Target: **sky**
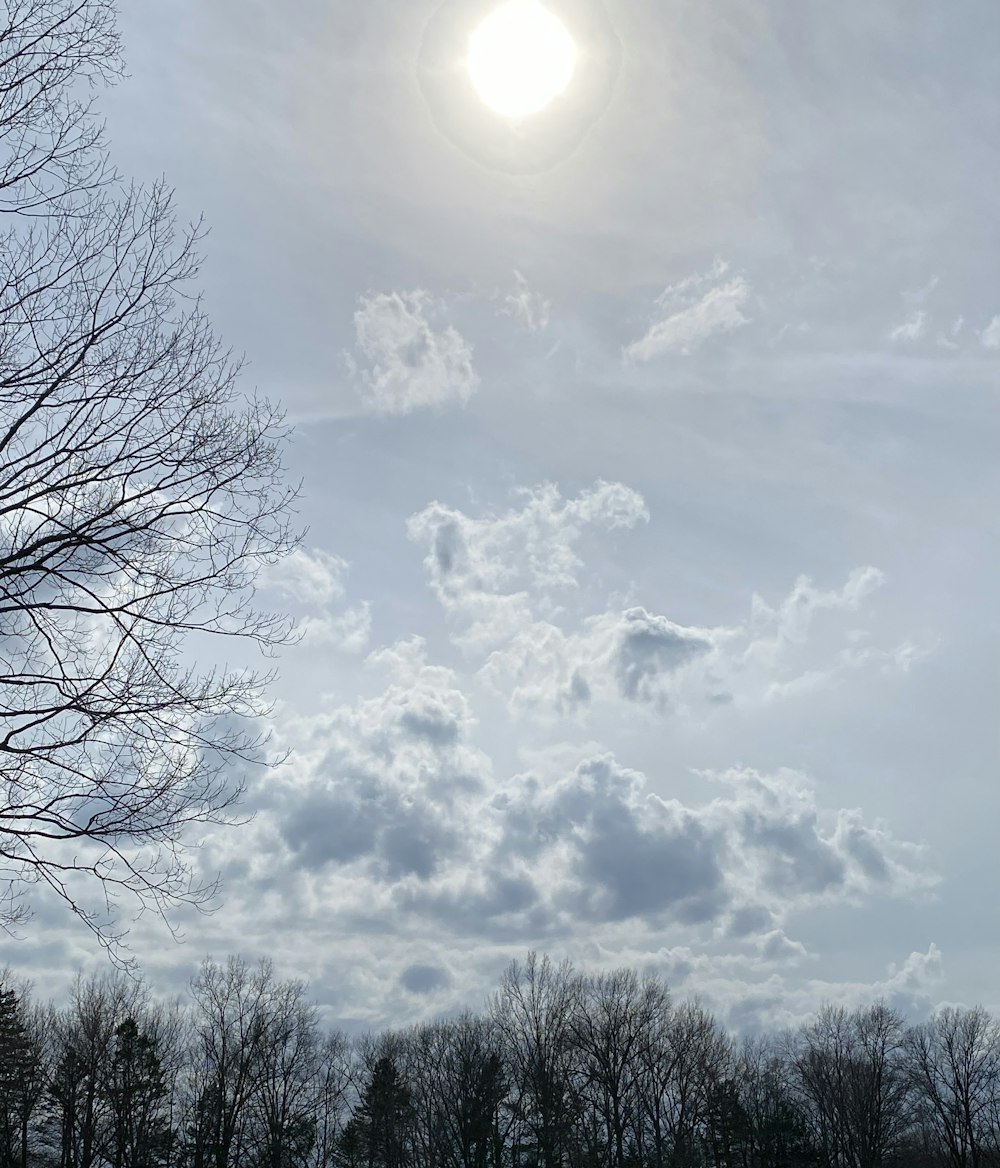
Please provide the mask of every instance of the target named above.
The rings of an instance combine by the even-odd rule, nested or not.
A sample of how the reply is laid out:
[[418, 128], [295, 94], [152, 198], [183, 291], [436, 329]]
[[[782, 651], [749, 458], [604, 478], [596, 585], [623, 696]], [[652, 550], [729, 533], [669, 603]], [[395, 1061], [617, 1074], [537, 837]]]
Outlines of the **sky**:
[[[303, 0], [291, 7], [258, 0], [133, 0], [121, 14], [129, 78], [100, 98], [116, 163], [140, 183], [166, 175], [185, 219], [205, 215], [204, 304], [220, 334], [247, 357], [246, 385], [281, 403], [295, 429], [287, 460], [309, 532], [299, 551], [261, 580], [263, 599], [296, 614], [303, 640], [281, 654], [270, 728], [285, 765], [248, 776], [250, 824], [209, 832], [196, 853], [201, 871], [223, 873], [223, 904], [211, 917], [179, 914], [183, 944], [149, 916], [134, 925], [131, 944], [158, 993], [179, 991], [205, 954], [271, 955], [281, 976], [306, 977], [328, 1021], [354, 1029], [400, 1025], [481, 1004], [509, 960], [535, 948], [590, 970], [625, 965], [663, 975], [678, 996], [697, 995], [735, 1030], [790, 1025], [827, 1000], [853, 1004], [881, 996], [916, 1019], [943, 1002], [999, 1006], [1000, 632], [995, 594], [1000, 565], [1000, 287], [995, 193], [1000, 185], [1000, 10], [993, 0], [716, 0], [551, 0], [581, 52], [570, 88], [543, 113], [514, 125], [486, 109], [456, 62], [462, 33], [496, 6], [486, 0]], [[55, 913], [6, 955], [45, 994], [103, 959], [79, 926]]]

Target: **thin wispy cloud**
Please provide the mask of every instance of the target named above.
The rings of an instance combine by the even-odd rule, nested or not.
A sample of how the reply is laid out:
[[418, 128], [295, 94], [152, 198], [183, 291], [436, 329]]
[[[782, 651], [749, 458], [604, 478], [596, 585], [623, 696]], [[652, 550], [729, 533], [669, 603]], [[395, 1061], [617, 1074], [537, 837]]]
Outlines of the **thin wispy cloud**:
[[624, 356], [627, 361], [648, 362], [668, 354], [690, 356], [713, 337], [739, 329], [750, 322], [744, 311], [751, 290], [742, 276], [726, 278], [729, 266], [718, 262], [707, 275], [690, 278], [667, 288], [656, 301], [658, 312], [645, 334], [625, 347]]
[[994, 316], [980, 334], [980, 339], [983, 347], [993, 350], [1000, 349], [1000, 314]]
[[916, 310], [907, 316], [905, 320], [891, 329], [888, 335], [889, 340], [895, 342], [910, 342], [918, 340], [923, 336], [926, 330], [927, 314], [924, 310]]
[[514, 289], [503, 294], [499, 300], [501, 314], [511, 317], [525, 330], [530, 333], [540, 333], [549, 326], [552, 302], [539, 291], [532, 288], [520, 271], [515, 270], [513, 274], [515, 279]]

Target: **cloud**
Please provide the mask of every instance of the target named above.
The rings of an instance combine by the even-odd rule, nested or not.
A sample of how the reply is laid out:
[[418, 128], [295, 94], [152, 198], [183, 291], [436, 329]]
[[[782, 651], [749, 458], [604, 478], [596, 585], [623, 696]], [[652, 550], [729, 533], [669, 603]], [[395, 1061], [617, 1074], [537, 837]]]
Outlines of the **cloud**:
[[430, 994], [437, 990], [444, 989], [450, 986], [451, 979], [447, 971], [439, 966], [426, 964], [415, 963], [405, 967], [400, 976], [400, 982], [407, 991], [413, 994]]
[[981, 343], [985, 348], [993, 350], [1000, 349], [1000, 314], [994, 316], [980, 334]]
[[362, 297], [354, 317], [357, 357], [348, 354], [348, 364], [357, 379], [364, 403], [376, 413], [399, 415], [423, 408], [439, 408], [465, 404], [476, 390], [480, 380], [474, 368], [472, 348], [454, 327], [442, 320], [445, 311], [423, 289], [405, 292], [377, 293]]
[[377, 696], [331, 710], [305, 728], [292, 724], [281, 733], [294, 753], [288, 775], [269, 790], [266, 803], [274, 808], [280, 835], [300, 866], [314, 871], [329, 865], [362, 864], [368, 879], [392, 882], [409, 874], [426, 880], [444, 861], [464, 852], [462, 810], [470, 795], [482, 788], [489, 771], [489, 761], [468, 743], [473, 717], [451, 671], [426, 664], [421, 642], [413, 641], [372, 656], [372, 665], [388, 670], [391, 683]]
[[[632, 921], [632, 944], [640, 944], [637, 923], [654, 932], [670, 925], [694, 927], [707, 952], [705, 929], [750, 942], [749, 952], [768, 962], [798, 963], [808, 955], [802, 943], [787, 936], [787, 921], [821, 905], [880, 897], [907, 898], [922, 895], [935, 885], [920, 847], [896, 839], [880, 824], [866, 823], [858, 810], [821, 807], [809, 779], [790, 770], [767, 774], [741, 769], [705, 777], [721, 789], [716, 798], [690, 806], [652, 793], [643, 775], [621, 767], [610, 755], [584, 760], [573, 773], [549, 785], [529, 775], [494, 800], [508, 821], [504, 847], [528, 861], [553, 909], [596, 925]], [[855, 832], [866, 842], [863, 850], [856, 847]]]
[[512, 713], [543, 718], [581, 713], [593, 703], [620, 700], [668, 709], [677, 695], [677, 682], [688, 666], [714, 652], [715, 631], [685, 627], [637, 606], [620, 611], [611, 611], [586, 618], [579, 629], [568, 633], [550, 621], [532, 619], [502, 642], [496, 641], [479, 674], [496, 692], [505, 695]]
[[321, 606], [330, 604], [343, 598], [345, 591], [345, 580], [349, 565], [344, 559], [317, 548], [298, 547], [290, 554], [273, 565], [266, 565], [261, 571], [258, 578], [260, 584], [274, 589], [284, 596], [305, 605]]
[[927, 892], [934, 884], [920, 847], [896, 839], [882, 824], [868, 824], [859, 810], [822, 808], [808, 779], [790, 770], [767, 775], [748, 769], [703, 776], [722, 793], [692, 806], [654, 792], [643, 774], [620, 765], [611, 754], [586, 757], [567, 773], [528, 772], [503, 783], [476, 814], [482, 829], [474, 862], [442, 873], [442, 880], [408, 888], [397, 902], [406, 912], [433, 919], [458, 932], [476, 931], [528, 939], [578, 931], [581, 924], [600, 926], [632, 921], [654, 931], [673, 925], [746, 938], [770, 960], [805, 955], [801, 944], [776, 933], [781, 922], [817, 905], [877, 897], [909, 897]]
[[[558, 945], [570, 952], [635, 950], [634, 965], [655, 964], [665, 935], [705, 955], [726, 947], [710, 970], [722, 998], [743, 975], [746, 1018], [780, 1010], [771, 983], [760, 989], [761, 971], [803, 964], [811, 956], [793, 933], [798, 916], [818, 907], [925, 896], [935, 885], [924, 851], [855, 808], [822, 802], [811, 779], [796, 771], [741, 768], [698, 775], [702, 785], [692, 796], [689, 774], [682, 789], [669, 769], [641, 773], [598, 746], [563, 745], [534, 755], [527, 769], [500, 768], [480, 746], [472, 683], [455, 670], [430, 662], [424, 641], [411, 637], [369, 655], [366, 672], [376, 691], [346, 703], [329, 700], [311, 717], [285, 711], [275, 725], [275, 749], [292, 748], [288, 764], [251, 790], [256, 819], [238, 836], [217, 832], [201, 852], [207, 870], [224, 871], [233, 919], [243, 921], [249, 935], [265, 938], [274, 929], [304, 928], [320, 952], [333, 936], [378, 937], [394, 956], [383, 974], [406, 995], [420, 998], [459, 984], [460, 954], [483, 946], [499, 968], [511, 947]], [[847, 605], [864, 590], [856, 580], [834, 594]], [[435, 945], [450, 953], [447, 972], [434, 959]], [[829, 603], [828, 594], [814, 589], [813, 601]]]
[[622, 484], [599, 481], [573, 498], [564, 500], [557, 487], [550, 483], [517, 492], [524, 505], [478, 519], [436, 501], [409, 519], [407, 527], [410, 538], [427, 550], [424, 561], [433, 591], [444, 608], [470, 624], [462, 634], [465, 643], [483, 646], [512, 634], [525, 622], [532, 604], [559, 590], [575, 588], [582, 563], [574, 548], [588, 528], [625, 529], [649, 518], [640, 495]]
[[888, 340], [895, 342], [911, 342], [920, 339], [924, 334], [926, 329], [927, 313], [923, 310], [915, 310], [909, 314], [905, 320], [890, 330]]
[[371, 605], [367, 602], [358, 603], [339, 611], [333, 611], [333, 607], [344, 599], [350, 566], [346, 560], [318, 549], [299, 547], [275, 565], [267, 565], [258, 576], [258, 583], [305, 608], [317, 610], [297, 620], [296, 627], [305, 646], [333, 648], [343, 652], [356, 654], [364, 651], [369, 642], [372, 625]]
[[[935, 1007], [934, 992], [943, 980], [943, 956], [938, 946], [931, 943], [925, 951], [912, 951], [902, 962], [889, 964], [882, 975], [869, 981], [832, 981], [819, 978], [793, 979], [775, 969], [767, 956], [772, 953], [782, 964], [796, 966], [809, 956], [796, 942], [789, 942], [780, 931], [760, 939], [763, 961], [748, 953], [717, 953], [678, 944], [661, 950], [646, 966], [663, 975], [677, 995], [694, 994], [719, 1017], [722, 1023], [736, 1032], [776, 1031], [796, 1027], [811, 1018], [822, 1004], [835, 1004], [852, 1010], [882, 999], [915, 1022], [929, 1015]], [[619, 959], [628, 960], [632, 955], [626, 951]]]
[[514, 269], [516, 285], [514, 291], [506, 293], [500, 301], [500, 312], [504, 315], [514, 318], [522, 328], [531, 333], [542, 332], [548, 327], [552, 303], [539, 292], [531, 289], [522, 273]]
[[690, 355], [716, 334], [732, 331], [750, 322], [742, 310], [749, 296], [749, 288], [743, 277], [722, 278], [728, 270], [727, 264], [717, 262], [711, 271], [703, 276], [690, 278], [666, 289], [655, 302], [662, 315], [652, 322], [645, 334], [624, 348], [625, 360], [647, 362], [667, 354]]
[[[722, 937], [767, 963], [800, 962], [806, 954], [788, 927], [798, 913], [818, 905], [921, 895], [934, 885], [923, 852], [855, 809], [823, 806], [807, 776], [786, 769], [767, 774], [747, 768], [701, 774], [702, 792], [682, 800], [670, 772], [644, 775], [600, 748], [566, 745], [536, 757], [528, 769], [503, 775], [477, 742], [478, 724], [469, 690], [456, 670], [429, 662], [425, 642], [412, 637], [369, 655], [368, 674], [377, 681], [375, 692], [304, 717], [285, 711], [274, 727], [275, 749], [291, 748], [289, 763], [250, 792], [258, 818], [239, 839], [219, 833], [202, 852], [207, 867], [223, 871], [230, 890], [257, 913], [267, 906], [306, 920], [333, 911], [341, 929], [377, 931], [380, 935], [447, 936], [462, 944], [476, 937], [495, 943], [536, 944], [589, 931], [610, 938], [625, 925], [650, 944], [666, 928], [685, 930], [705, 943]], [[655, 647], [637, 654], [640, 662], [667, 655], [656, 669], [684, 668], [687, 637], [645, 613], [638, 623]], [[543, 514], [610, 515], [613, 492], [567, 500], [549, 498]], [[430, 992], [434, 978], [414, 971], [401, 983], [412, 993]], [[843, 603], [864, 591], [857, 580], [837, 594]], [[534, 565], [544, 580], [562, 577], [549, 563]], [[828, 594], [816, 591], [812, 600], [830, 604]]]
[[368, 601], [350, 607], [339, 613], [305, 617], [296, 624], [306, 645], [333, 648], [345, 653], [356, 654], [364, 652], [370, 642], [372, 627], [372, 611]]
[[453, 621], [453, 640], [479, 662], [479, 677], [506, 700], [512, 713], [541, 719], [579, 716], [596, 703], [628, 702], [664, 712], [683, 708], [706, 713], [732, 705], [744, 707], [799, 696], [836, 684], [843, 677], [866, 670], [889, 674], [906, 672], [929, 651], [908, 640], [893, 648], [866, 644], [867, 631], [846, 623], [885, 582], [883, 574], [871, 565], [853, 570], [840, 588], [822, 589], [803, 575], [776, 607], [755, 594], [747, 620], [730, 625], [693, 628], [634, 604], [574, 616], [569, 601], [580, 589], [584, 565], [576, 549], [586, 530], [627, 529], [649, 518], [643, 498], [622, 484], [600, 482], [575, 498], [564, 499], [552, 484], [521, 492], [522, 507], [477, 518], [436, 502], [409, 520], [409, 535], [426, 549], [425, 563], [433, 590]]
[[619, 691], [623, 697], [633, 701], [656, 701], [660, 695], [659, 678], [676, 672], [695, 659], [711, 651], [713, 641], [696, 630], [684, 628], [664, 617], [651, 614], [641, 607], [623, 611], [616, 633], [612, 660]]
[[724, 878], [717, 839], [700, 821], [698, 815], [678, 803], [645, 796], [643, 775], [619, 766], [610, 755], [584, 760], [571, 775], [546, 790], [533, 780], [521, 781], [519, 797], [507, 802], [502, 796], [493, 804], [509, 822], [506, 845], [537, 863], [547, 853], [556, 853], [566, 866], [560, 881], [556, 865], [547, 865], [546, 888], [556, 907], [579, 919], [604, 921], [668, 915], [689, 924], [714, 918], [724, 905]]

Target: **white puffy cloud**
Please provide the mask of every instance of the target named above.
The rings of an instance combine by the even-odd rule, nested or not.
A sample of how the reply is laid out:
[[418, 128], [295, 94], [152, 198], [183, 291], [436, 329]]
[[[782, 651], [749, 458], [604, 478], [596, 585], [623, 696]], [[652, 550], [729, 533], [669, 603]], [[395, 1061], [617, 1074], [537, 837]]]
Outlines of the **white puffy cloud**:
[[345, 593], [345, 580], [349, 565], [344, 559], [319, 549], [299, 546], [277, 563], [263, 567], [257, 579], [261, 585], [274, 589], [284, 596], [305, 605], [319, 606], [327, 605], [342, 599]]
[[564, 499], [553, 483], [518, 492], [524, 505], [478, 519], [436, 501], [408, 520], [409, 537], [426, 549], [425, 563], [432, 587], [442, 606], [468, 624], [462, 635], [465, 643], [484, 646], [515, 633], [524, 623], [532, 607], [558, 590], [575, 588], [581, 562], [574, 548], [587, 528], [619, 529], [632, 527], [649, 516], [639, 493], [617, 483], [600, 482], [571, 499]]
[[369, 642], [372, 625], [371, 605], [367, 602], [356, 603], [345, 608], [339, 606], [346, 596], [346, 583], [350, 565], [343, 558], [314, 548], [298, 547], [289, 555], [275, 564], [264, 567], [258, 577], [259, 586], [271, 589], [303, 608], [313, 610], [296, 621], [296, 628], [305, 646], [333, 648], [346, 653], [358, 654], [364, 651]]
[[364, 402], [373, 411], [383, 414], [405, 414], [421, 408], [465, 404], [479, 385], [470, 344], [444, 319], [444, 309], [426, 292], [420, 289], [406, 292], [376, 293], [362, 297], [354, 317], [357, 356], [348, 355], [348, 364], [356, 375]]
[[665, 289], [656, 302], [658, 314], [642, 337], [630, 343], [624, 350], [625, 360], [647, 362], [667, 354], [690, 355], [716, 334], [734, 331], [750, 322], [743, 310], [751, 291], [742, 276], [726, 278], [728, 265], [718, 261], [709, 272], [701, 276], [692, 277]]
[[472, 655], [480, 654], [479, 676], [518, 713], [543, 718], [577, 715], [596, 702], [624, 701], [661, 710], [684, 708], [709, 712], [729, 704], [753, 705], [813, 692], [858, 671], [905, 672], [928, 651], [909, 641], [887, 648], [867, 643], [868, 632], [847, 622], [884, 583], [884, 575], [871, 565], [853, 570], [840, 588], [823, 589], [801, 576], [781, 603], [773, 606], [755, 594], [747, 620], [728, 626], [690, 627], [634, 604], [571, 617], [566, 597], [578, 589], [584, 566], [575, 548], [586, 528], [628, 528], [649, 517], [642, 497], [622, 484], [600, 482], [575, 498], [564, 499], [551, 483], [522, 494], [523, 506], [477, 518], [436, 502], [409, 520], [409, 535], [426, 549], [425, 563], [434, 593], [453, 619], [455, 640]]

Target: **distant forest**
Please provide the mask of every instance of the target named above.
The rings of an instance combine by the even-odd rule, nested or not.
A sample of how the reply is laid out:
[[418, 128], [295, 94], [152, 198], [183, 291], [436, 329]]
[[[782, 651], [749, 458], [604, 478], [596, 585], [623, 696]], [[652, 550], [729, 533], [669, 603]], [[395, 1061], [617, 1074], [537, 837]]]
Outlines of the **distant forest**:
[[989, 1168], [1000, 1163], [1000, 1026], [986, 1010], [946, 1008], [915, 1026], [883, 1002], [851, 1011], [829, 1005], [795, 1031], [736, 1039], [696, 1002], [674, 1000], [664, 982], [624, 969], [589, 976], [530, 953], [507, 968], [483, 1011], [356, 1037], [322, 1028], [304, 982], [278, 979], [270, 963], [204, 961], [182, 1001], [154, 1002], [142, 981], [117, 972], [75, 981], [63, 1009], [37, 1000], [8, 970], [0, 975], [0, 1168], [654, 1168]]

